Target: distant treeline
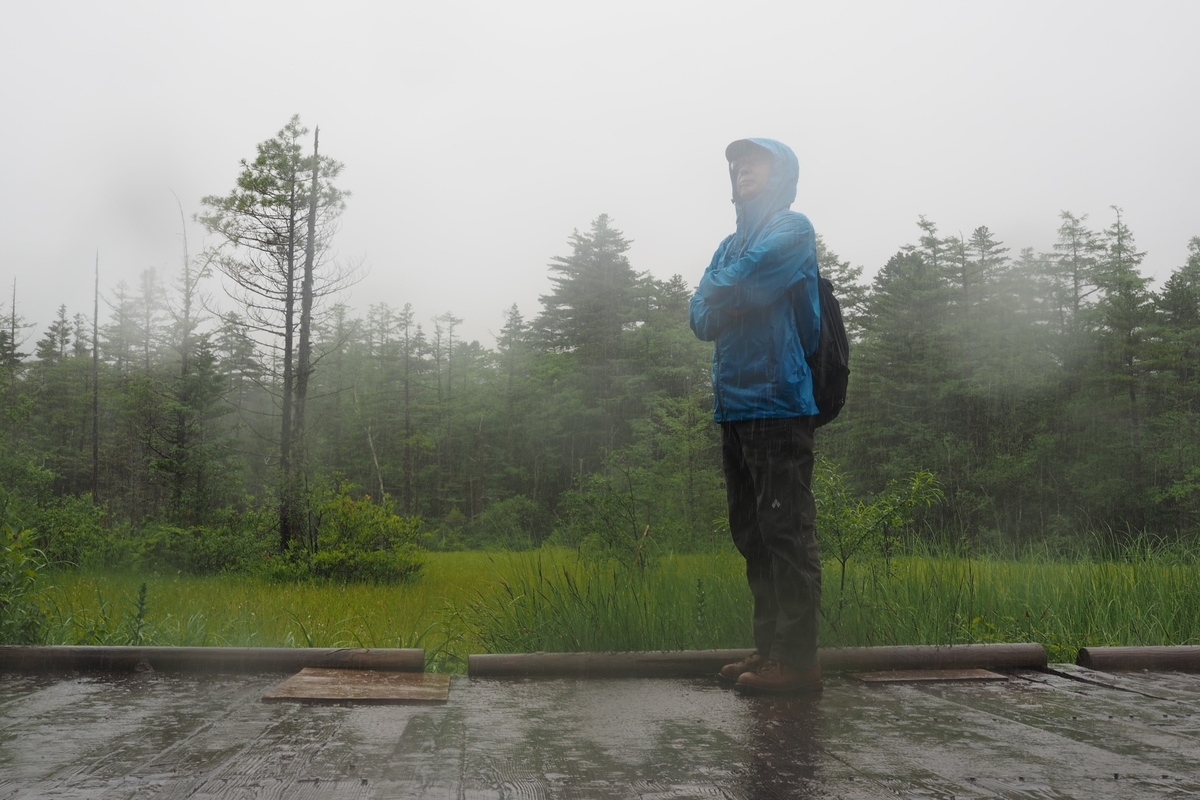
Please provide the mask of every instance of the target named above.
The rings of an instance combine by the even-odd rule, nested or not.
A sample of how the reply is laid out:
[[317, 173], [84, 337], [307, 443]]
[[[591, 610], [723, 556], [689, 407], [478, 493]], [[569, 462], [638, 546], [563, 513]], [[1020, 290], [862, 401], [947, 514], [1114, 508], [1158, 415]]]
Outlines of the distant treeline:
[[[314, 543], [330, 498], [345, 490], [422, 521], [428, 546], [530, 547], [554, 536], [559, 543], [651, 541], [687, 550], [723, 540], [723, 491], [709, 380], [711, 345], [696, 341], [686, 322], [693, 275], [659, 280], [630, 266], [625, 236], [603, 214], [584, 232], [571, 233], [567, 254], [551, 259], [549, 288], [531, 321], [511, 306], [493, 349], [459, 337], [462, 320], [449, 313], [421, 318], [409, 303], [377, 303], [359, 317], [328, 292], [326, 310], [313, 309], [302, 420], [280, 426], [298, 356], [283, 335], [299, 331], [300, 315], [284, 318], [277, 336], [245, 310], [220, 316], [200, 311], [197, 286], [214, 254], [188, 262], [171, 288], [151, 269], [136, 286], [116, 285], [100, 323], [63, 307], [38, 339], [11, 306], [0, 331], [0, 391], [5, 429], [0, 440], [0, 479], [10, 493], [41, 509], [92, 493], [105, 523], [136, 531], [150, 523], [200, 529], [241, 513], [284, 508], [292, 518], [286, 538]], [[1089, 533], [1112, 539], [1142, 533], [1189, 538], [1200, 530], [1200, 237], [1190, 241], [1188, 258], [1156, 292], [1139, 270], [1143, 257], [1117, 209], [1103, 231], [1064, 211], [1053, 252], [1010, 251], [984, 226], [968, 237], [941, 237], [932, 221], [919, 219], [917, 241], [900, 248], [870, 282], [821, 243], [821, 268], [836, 284], [853, 337], [850, 401], [838, 421], [818, 433], [820, 455], [838, 466], [854, 493], [865, 499], [923, 469], [935, 474], [945, 499], [920, 513], [913, 535], [1010, 551], [1036, 544], [1062, 547]], [[281, 463], [281, 436], [289, 439], [289, 479]], [[273, 524], [260, 534], [278, 545], [281, 529]], [[302, 269], [288, 277], [301, 300]]]

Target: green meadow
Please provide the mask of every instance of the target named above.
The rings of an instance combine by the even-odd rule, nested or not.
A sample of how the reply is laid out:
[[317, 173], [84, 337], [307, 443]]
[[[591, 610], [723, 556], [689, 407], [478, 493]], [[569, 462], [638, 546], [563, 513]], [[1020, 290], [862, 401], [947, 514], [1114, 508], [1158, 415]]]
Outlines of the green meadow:
[[[432, 670], [463, 671], [467, 654], [477, 652], [652, 650], [749, 646], [749, 597], [736, 553], [667, 555], [640, 569], [611, 562], [582, 560], [571, 550], [543, 549], [524, 553], [432, 552], [418, 580], [399, 586], [323, 583], [279, 583], [238, 575], [204, 577], [81, 572], [44, 574], [42, 641], [49, 644], [136, 644], [221, 646], [424, 647]], [[849, 564], [844, 579], [837, 565], [828, 563], [824, 583], [822, 645], [849, 646], [1035, 641], [1046, 645], [1051, 661], [1072, 661], [1079, 646], [1200, 644], [1200, 561], [1147, 555], [1115, 561], [1073, 562], [923, 557], [906, 557]]]

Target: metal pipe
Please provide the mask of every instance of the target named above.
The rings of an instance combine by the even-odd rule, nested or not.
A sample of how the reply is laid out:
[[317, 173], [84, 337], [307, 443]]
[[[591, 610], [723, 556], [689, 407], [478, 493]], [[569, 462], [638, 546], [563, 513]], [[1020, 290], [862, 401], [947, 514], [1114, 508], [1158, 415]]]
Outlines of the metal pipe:
[[[558, 676], [575, 677], [686, 677], [712, 675], [723, 665], [740, 660], [750, 654], [751, 650], [723, 650], [657, 652], [589, 653], [476, 654], [468, 656], [468, 674], [477, 677]], [[909, 646], [846, 648], [824, 648], [818, 651], [823, 672], [931, 669], [1044, 669], [1048, 663], [1043, 645], [1032, 643], [1013, 644], [978, 644], [943, 646]]]
[[1136, 670], [1200, 672], [1200, 646], [1187, 646], [1105, 647], [1085, 647], [1080, 649], [1076, 661], [1077, 665], [1099, 671], [1123, 671]]
[[157, 671], [261, 673], [268, 672], [295, 672], [305, 667], [316, 667], [418, 672], [424, 671], [425, 654], [423, 649], [393, 648], [369, 649], [345, 648], [168, 647], [47, 646], [0, 646], [0, 671], [33, 672], [66, 671], [133, 671], [150, 668]]

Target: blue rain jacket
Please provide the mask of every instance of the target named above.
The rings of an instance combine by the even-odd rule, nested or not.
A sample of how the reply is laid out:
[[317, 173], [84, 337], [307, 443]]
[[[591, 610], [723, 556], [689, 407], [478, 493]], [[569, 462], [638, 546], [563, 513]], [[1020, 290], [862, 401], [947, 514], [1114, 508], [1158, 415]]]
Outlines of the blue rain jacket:
[[770, 151], [774, 160], [767, 186], [758, 196], [743, 204], [737, 200], [736, 176], [731, 169], [731, 183], [736, 211], [737, 230], [721, 242], [690, 303], [690, 326], [699, 339], [714, 342], [713, 368], [714, 418], [718, 422], [814, 415], [819, 413], [812, 394], [812, 377], [804, 356], [815, 351], [821, 334], [815, 233], [806, 216], [790, 210], [798, 184], [798, 161], [790, 147], [770, 139], [755, 138], [731, 143], [727, 155], [754, 145]]

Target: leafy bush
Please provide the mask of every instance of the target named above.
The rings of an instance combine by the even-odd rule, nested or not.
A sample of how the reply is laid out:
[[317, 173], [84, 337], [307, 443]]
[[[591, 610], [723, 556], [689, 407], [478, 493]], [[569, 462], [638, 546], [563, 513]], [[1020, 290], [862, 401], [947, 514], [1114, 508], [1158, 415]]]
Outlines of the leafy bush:
[[546, 508], [535, 501], [523, 495], [518, 495], [492, 504], [470, 524], [470, 541], [473, 546], [489, 549], [522, 550], [539, 546], [552, 531], [553, 517]]
[[223, 509], [213, 513], [214, 525], [182, 527], [149, 521], [141, 529], [125, 524], [106, 525], [105, 508], [93, 505], [89, 499], [65, 496], [45, 506], [30, 506], [22, 514], [34, 536], [34, 542], [54, 567], [165, 571], [200, 575], [231, 571], [254, 571], [272, 547], [273, 515], [271, 511]]
[[397, 583], [409, 581], [416, 577], [425, 563], [417, 543], [420, 539], [421, 523], [420, 517], [401, 517], [391, 510], [390, 498], [384, 496], [384, 504], [374, 504], [369, 495], [359, 499], [352, 498], [349, 484], [343, 484], [336, 495], [317, 505], [318, 527], [315, 550], [303, 545], [293, 548], [283, 559], [275, 559], [267, 571], [268, 577], [278, 580], [324, 579], [342, 582]]
[[660, 553], [661, 547], [656, 537], [651, 537], [650, 525], [641, 523], [630, 481], [625, 488], [608, 476], [598, 474], [589, 477], [584, 491], [569, 491], [564, 494], [562, 504], [565, 511], [564, 523], [554, 534], [555, 543], [576, 548], [580, 556], [591, 561], [613, 560], [626, 565], [644, 566]]
[[39, 571], [44, 565], [44, 557], [34, 546], [31, 532], [23, 530], [12, 515], [8, 496], [0, 490], [0, 644], [29, 644], [37, 642], [42, 626], [43, 616], [37, 588]]
[[132, 541], [129, 555], [135, 568], [175, 571], [197, 575], [252, 571], [258, 568], [274, 547], [274, 518], [267, 512], [258, 511], [245, 513], [229, 512], [220, 525], [181, 528], [167, 525], [152, 525], [143, 530]]
[[881, 559], [885, 565], [901, 551], [901, 536], [911, 524], [915, 514], [919, 509], [939, 504], [945, 497], [935, 475], [925, 470], [914, 471], [907, 481], [890, 481], [883, 492], [866, 500], [852, 495], [838, 466], [825, 459], [819, 459], [814, 474], [814, 493], [818, 508], [817, 533], [823, 556], [835, 559], [839, 564], [839, 586], [844, 589], [848, 564], [851, 559]]
[[[17, 503], [17, 497], [26, 497], [41, 501], [47, 501], [54, 497], [55, 473], [41, 465], [41, 459], [29, 454], [15, 452], [7, 447], [1, 447], [0, 452], [0, 486], [5, 487], [9, 493], [9, 502]], [[10, 408], [6, 408], [11, 422], [14, 415], [20, 415], [21, 409]]]
[[311, 556], [310, 567], [313, 576], [340, 582], [361, 582], [385, 584], [405, 582], [413, 578], [421, 570], [422, 562], [415, 553], [399, 549], [364, 551], [344, 550], [338, 549], [319, 552]]
[[23, 503], [20, 515], [49, 564], [56, 566], [104, 566], [124, 560], [126, 556], [124, 544], [104, 526], [104, 508], [93, 504], [90, 497], [60, 496], [41, 503]]
[[464, 533], [469, 521], [457, 507], [453, 507], [443, 518], [423, 534], [422, 543], [427, 549], [448, 552], [468, 549]]

